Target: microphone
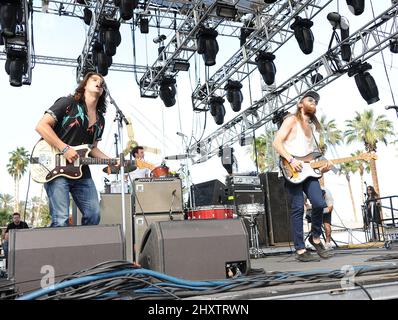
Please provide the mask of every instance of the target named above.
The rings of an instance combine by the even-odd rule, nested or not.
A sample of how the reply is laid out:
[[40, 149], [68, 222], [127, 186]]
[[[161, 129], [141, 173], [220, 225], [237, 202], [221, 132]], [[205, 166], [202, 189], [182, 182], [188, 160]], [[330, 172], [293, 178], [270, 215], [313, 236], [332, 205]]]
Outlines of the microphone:
[[181, 132], [176, 132], [177, 135], [183, 137], [188, 137], [186, 135]]
[[190, 156], [187, 154], [182, 154], [180, 155], [175, 155], [167, 156], [166, 155], [165, 160], [179, 160], [188, 158]]
[[391, 106], [386, 106], [385, 109], [387, 110], [392, 109], [396, 109], [394, 110], [398, 111], [398, 106], [393, 105]]

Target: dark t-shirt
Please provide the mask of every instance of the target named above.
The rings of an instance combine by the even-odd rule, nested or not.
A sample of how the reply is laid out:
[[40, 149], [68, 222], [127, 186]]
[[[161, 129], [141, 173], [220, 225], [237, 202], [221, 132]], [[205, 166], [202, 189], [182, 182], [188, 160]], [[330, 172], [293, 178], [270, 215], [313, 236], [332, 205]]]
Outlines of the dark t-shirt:
[[[87, 112], [87, 108], [83, 102], [78, 102], [74, 100], [73, 96], [69, 96], [67, 97], [62, 97], [56, 100], [53, 106], [44, 112], [51, 115], [56, 121], [54, 129], [55, 132], [60, 139], [67, 144], [73, 146], [78, 146], [84, 144], [92, 144], [96, 141], [100, 141], [102, 136], [105, 124], [105, 120], [103, 115], [97, 112], [97, 121], [89, 128], [89, 120]], [[89, 168], [86, 165], [82, 167], [83, 178], [87, 178], [91, 177]]]
[[6, 232], [4, 233], [6, 233], [11, 229], [27, 229], [29, 228], [26, 222], [22, 221], [19, 221], [21, 222], [17, 225], [13, 222], [8, 224], [7, 227]]

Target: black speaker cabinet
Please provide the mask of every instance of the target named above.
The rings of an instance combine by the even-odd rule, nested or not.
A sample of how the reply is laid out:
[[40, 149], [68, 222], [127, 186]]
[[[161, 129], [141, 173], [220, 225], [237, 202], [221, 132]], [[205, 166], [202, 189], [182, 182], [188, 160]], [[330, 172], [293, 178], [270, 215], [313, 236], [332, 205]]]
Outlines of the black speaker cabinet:
[[116, 225], [104, 225], [102, 226], [84, 226], [30, 229], [16, 229], [10, 230], [9, 249], [9, 258], [8, 271], [9, 279], [15, 281], [17, 290], [22, 293], [50, 285], [49, 279], [54, 276], [54, 283], [58, 281], [67, 275], [93, 266], [106, 261], [113, 260], [124, 260], [125, 258], [122, 242], [122, 235], [120, 226]]
[[148, 179], [142, 178], [144, 179], [136, 179], [133, 186], [134, 190], [134, 200], [135, 214], [165, 213], [169, 213], [170, 209], [174, 213], [181, 213], [183, 210], [183, 201], [181, 180], [177, 178], [168, 178]]
[[246, 229], [241, 219], [226, 219], [222, 220], [193, 220], [158, 222], [153, 223], [144, 235], [139, 257], [139, 262], [142, 267], [185, 279], [197, 280], [224, 279], [228, 277], [228, 269], [238, 268], [242, 274], [246, 274], [250, 268], [248, 236]]
[[284, 185], [285, 182], [283, 177], [278, 178], [278, 172], [267, 172], [259, 175], [265, 195], [265, 207], [267, 218], [268, 232], [271, 244], [282, 242], [288, 242], [292, 239], [291, 235], [289, 201], [288, 195]]
[[[221, 204], [226, 204], [227, 199], [226, 192], [226, 187], [223, 183], [216, 179], [215, 180], [207, 181], [202, 183], [196, 184], [191, 186], [190, 194], [190, 202], [191, 207], [220, 205]], [[191, 199], [195, 199], [194, 204]]]

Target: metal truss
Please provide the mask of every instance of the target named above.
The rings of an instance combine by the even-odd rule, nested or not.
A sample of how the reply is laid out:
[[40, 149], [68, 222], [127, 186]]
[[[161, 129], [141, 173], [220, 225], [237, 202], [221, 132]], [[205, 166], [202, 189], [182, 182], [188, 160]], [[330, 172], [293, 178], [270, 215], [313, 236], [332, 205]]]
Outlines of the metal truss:
[[27, 0], [21, 0], [22, 16], [22, 20], [17, 26], [17, 30], [14, 37], [8, 38], [4, 38], [4, 59], [7, 59], [7, 53], [10, 54], [17, 52], [26, 53], [27, 65], [26, 71], [22, 77], [22, 85], [30, 85], [32, 80], [32, 67], [33, 69], [32, 52], [31, 39], [29, 17], [29, 6]]
[[[389, 40], [398, 37], [398, 12], [397, 8], [398, 3], [393, 3], [390, 8], [368, 23], [361, 29], [336, 46], [332, 48], [313, 62], [276, 88], [264, 96], [247, 109], [206, 137], [189, 147], [188, 152], [192, 155], [199, 155], [199, 159], [193, 160], [194, 164], [203, 162], [218, 154], [220, 147], [227, 147], [232, 145], [247, 134], [270, 122], [277, 113], [286, 111], [296, 105], [301, 94], [309, 90], [319, 90], [344, 74], [356, 63], [365, 61], [385, 49], [389, 44]], [[345, 62], [340, 59], [342, 44], [349, 44], [352, 53], [350, 62]], [[312, 84], [311, 77], [316, 73], [324, 74], [324, 78], [316, 84]]]
[[245, 44], [218, 70], [202, 85], [199, 84], [192, 94], [192, 102], [194, 111], [204, 111], [208, 110], [208, 100], [212, 95], [221, 96], [225, 96], [226, 92], [221, 88], [229, 79], [241, 82], [251, 74], [257, 67], [256, 63], [252, 60], [259, 51], [266, 48], [267, 51], [274, 53], [286, 43], [294, 34], [290, 28], [293, 18], [304, 12], [307, 19], [312, 19], [333, 0], [323, 0], [319, 1], [309, 0], [305, 1], [291, 2], [280, 2], [272, 8], [273, 10], [265, 15], [258, 15], [259, 20], [257, 24], [261, 26], [249, 36]]

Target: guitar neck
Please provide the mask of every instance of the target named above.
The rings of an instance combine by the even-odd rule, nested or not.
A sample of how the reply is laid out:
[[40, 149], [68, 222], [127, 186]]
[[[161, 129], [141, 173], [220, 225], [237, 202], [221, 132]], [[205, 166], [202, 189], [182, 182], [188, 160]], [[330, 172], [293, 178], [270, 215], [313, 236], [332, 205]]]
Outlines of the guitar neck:
[[315, 168], [319, 168], [327, 164], [328, 162], [329, 161], [333, 163], [333, 164], [337, 164], [347, 162], [358, 160], [363, 160], [363, 155], [357, 155], [359, 156], [348, 157], [335, 159], [331, 160], [321, 160], [311, 163], [311, 167], [315, 169]]
[[102, 165], [109, 165], [107, 164], [113, 165], [117, 164], [118, 160], [119, 159], [111, 159], [93, 158], [80, 158], [80, 163], [83, 165], [89, 165], [93, 164]]

